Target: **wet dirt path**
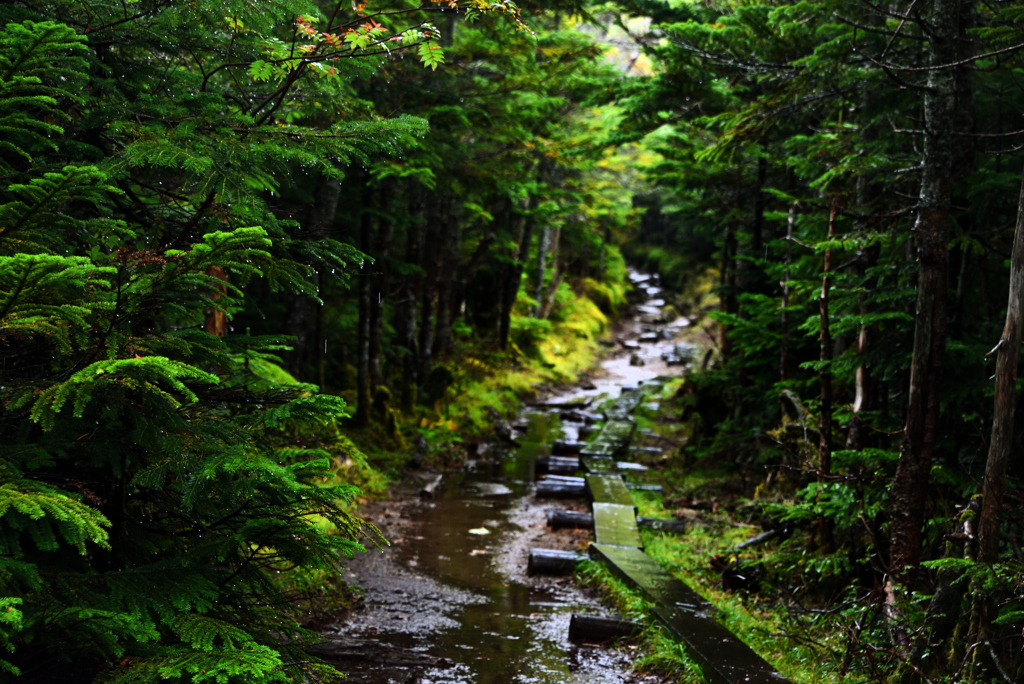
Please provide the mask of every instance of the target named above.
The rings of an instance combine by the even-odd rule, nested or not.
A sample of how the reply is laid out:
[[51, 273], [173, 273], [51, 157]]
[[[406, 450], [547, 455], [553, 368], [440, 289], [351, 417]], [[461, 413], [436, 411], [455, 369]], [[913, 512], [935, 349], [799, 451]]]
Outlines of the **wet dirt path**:
[[[585, 545], [592, 533], [584, 530], [549, 531], [544, 521], [548, 509], [571, 507], [575, 502], [538, 501], [532, 496], [536, 458], [548, 454], [555, 439], [576, 440], [581, 423], [561, 422], [558, 411], [531, 410], [521, 415], [516, 423], [519, 446], [513, 450], [481, 448], [478, 460], [469, 462], [462, 472], [448, 473], [433, 499], [373, 503], [360, 513], [378, 525], [393, 544], [384, 554], [372, 550], [345, 562], [345, 580], [364, 589], [360, 607], [346, 621], [325, 631], [325, 635], [364, 639], [445, 659], [439, 666], [398, 665], [386, 655], [371, 662], [356, 659], [333, 661], [353, 682], [366, 683], [594, 683], [638, 681], [630, 669], [629, 647], [618, 650], [570, 643], [567, 637], [571, 613], [608, 614], [594, 596], [578, 589], [569, 578], [528, 577], [525, 570], [530, 547], [571, 550]], [[608, 355], [586, 389], [574, 388], [547, 399], [552, 402], [618, 396], [620, 385], [634, 384], [662, 375], [679, 373], [661, 358], [678, 344], [668, 332], [636, 349], [634, 342], [645, 332], [682, 330], [682, 325], [669, 326], [653, 323], [661, 304], [656, 286], [635, 273], [639, 289], [651, 288], [647, 303], [640, 303], [637, 316], [620, 327], [618, 349]], [[645, 365], [629, 365], [633, 354], [643, 360]]]

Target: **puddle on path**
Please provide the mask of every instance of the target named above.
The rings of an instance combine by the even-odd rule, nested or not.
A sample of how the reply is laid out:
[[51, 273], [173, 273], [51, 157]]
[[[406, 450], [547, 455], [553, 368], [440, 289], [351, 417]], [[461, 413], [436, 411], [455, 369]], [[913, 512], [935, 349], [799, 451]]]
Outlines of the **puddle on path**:
[[[591, 538], [587, 531], [548, 532], [544, 522], [547, 509], [564, 507], [565, 502], [536, 502], [532, 495], [536, 457], [547, 454], [555, 438], [576, 439], [575, 425], [559, 423], [558, 413], [533, 412], [522, 415], [527, 425], [518, 449], [502, 453], [497, 450], [468, 465], [466, 472], [446, 474], [442, 490], [433, 498], [403, 507], [400, 514], [373, 516], [393, 542], [385, 554], [371, 550], [346, 562], [346, 581], [364, 588], [362, 607], [336, 628], [340, 636], [376, 639], [388, 645], [427, 652], [454, 662], [447, 668], [412, 669], [348, 661], [336, 663], [352, 683], [442, 683], [509, 684], [617, 683], [632, 680], [627, 651], [574, 645], [567, 640], [571, 613], [607, 614], [607, 610], [573, 585], [570, 579], [535, 578], [525, 575], [528, 550], [533, 546], [551, 546], [552, 540], [568, 549]], [[555, 400], [579, 397], [617, 396], [620, 384], [631, 384], [673, 372], [659, 357], [673, 346], [672, 339], [642, 345], [638, 353], [647, 365], [630, 367], [628, 354], [608, 358], [593, 381], [597, 389], [568, 391]], [[622, 335], [635, 338], [642, 324], [636, 320]]]

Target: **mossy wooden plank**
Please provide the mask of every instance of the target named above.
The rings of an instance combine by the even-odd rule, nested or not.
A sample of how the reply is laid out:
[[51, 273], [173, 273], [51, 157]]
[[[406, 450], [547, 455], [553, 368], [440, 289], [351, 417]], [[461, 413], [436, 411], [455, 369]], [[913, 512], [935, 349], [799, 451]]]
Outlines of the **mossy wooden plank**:
[[580, 458], [580, 465], [586, 473], [614, 473], [617, 469], [616, 463], [613, 458], [607, 457], [585, 456]]
[[617, 504], [599, 503], [593, 503], [593, 515], [595, 530], [595, 538], [599, 544], [634, 547], [642, 547], [643, 545], [637, 525], [635, 508], [631, 505], [627, 506]]
[[661, 606], [684, 609], [696, 613], [713, 615], [714, 607], [683, 582], [671, 575], [655, 561], [638, 548], [633, 548], [592, 544], [589, 548], [591, 558], [605, 561], [612, 572], [641, 591], [649, 600]]
[[586, 476], [586, 486], [593, 502], [618, 504], [626, 506], [633, 506], [633, 500], [621, 477], [613, 474], [605, 475], [594, 474]]
[[699, 664], [705, 680], [712, 684], [785, 684], [789, 681], [731, 632], [714, 619], [679, 608], [658, 608], [651, 610], [657, 619], [662, 622], [673, 636], [684, 644], [689, 656]]

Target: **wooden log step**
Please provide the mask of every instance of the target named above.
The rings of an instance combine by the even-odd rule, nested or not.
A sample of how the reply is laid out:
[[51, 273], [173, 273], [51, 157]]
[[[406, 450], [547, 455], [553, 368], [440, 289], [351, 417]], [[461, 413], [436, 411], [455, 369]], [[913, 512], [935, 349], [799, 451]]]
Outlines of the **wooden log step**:
[[551, 451], [552, 455], [561, 456], [578, 455], [587, 445], [587, 443], [575, 441], [556, 441], [552, 444]]
[[563, 409], [586, 409], [593, 402], [593, 397], [588, 397], [562, 402], [525, 402], [526, 406], [534, 408]]
[[652, 602], [661, 606], [686, 609], [698, 614], [714, 615], [715, 608], [687, 585], [669, 573], [640, 549], [598, 544], [591, 544], [588, 550], [592, 559], [601, 560], [607, 563], [609, 570], [625, 581], [638, 589]]
[[642, 491], [646, 491], [658, 494], [664, 494], [664, 488], [662, 485], [654, 484], [630, 483], [626, 483], [626, 487], [631, 490]]
[[594, 473], [623, 472], [646, 472], [648, 468], [640, 464], [622, 461], [616, 461], [612, 458], [591, 456], [580, 456], [580, 465], [585, 472]]
[[624, 505], [596, 502], [592, 505], [595, 525], [595, 538], [598, 543], [604, 545], [635, 547], [642, 547], [643, 545], [636, 522], [635, 509], [632, 505]]
[[552, 575], [560, 575], [571, 574], [581, 562], [588, 560], [586, 556], [574, 552], [533, 548], [529, 552], [527, 573], [531, 575], [539, 574]]
[[630, 446], [628, 450], [632, 453], [656, 456], [660, 456], [664, 454], [664, 449], [659, 447]]
[[560, 418], [564, 421], [591, 424], [596, 422], [602, 420], [601, 416], [595, 413], [589, 411], [573, 410], [568, 411], [564, 411], [560, 414]]
[[583, 485], [585, 482], [585, 477], [563, 475], [559, 474], [547, 474], [541, 476], [541, 481], [556, 482], [570, 484]]
[[578, 457], [560, 456], [545, 456], [537, 459], [536, 464], [536, 471], [542, 473], [576, 473], [580, 468], [580, 461]]
[[[556, 509], [547, 512], [547, 525], [553, 529], [594, 529], [594, 517], [592, 513]], [[639, 527], [660, 531], [682, 534], [687, 530], [685, 524], [681, 521], [638, 517], [636, 521]]]
[[586, 489], [585, 484], [578, 484], [553, 481], [543, 480], [536, 483], [535, 496], [539, 498], [582, 498], [586, 496]]
[[586, 642], [593, 643], [603, 643], [617, 639], [630, 637], [639, 634], [642, 630], [642, 624], [636, 621], [592, 615], [581, 615], [575, 613], [571, 615], [569, 630], [569, 640], [574, 643]]
[[586, 477], [586, 483], [587, 491], [594, 502], [619, 504], [626, 506], [633, 506], [633, 501], [621, 477], [617, 475], [607, 475], [593, 474]]

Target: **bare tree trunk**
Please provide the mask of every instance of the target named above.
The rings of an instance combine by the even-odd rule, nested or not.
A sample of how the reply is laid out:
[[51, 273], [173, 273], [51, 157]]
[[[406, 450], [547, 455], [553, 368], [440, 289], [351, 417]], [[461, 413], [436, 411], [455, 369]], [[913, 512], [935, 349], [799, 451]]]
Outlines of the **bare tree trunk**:
[[786, 381], [788, 377], [788, 365], [787, 361], [788, 353], [788, 312], [790, 288], [789, 282], [790, 274], [790, 267], [792, 263], [792, 244], [796, 213], [797, 203], [793, 202], [789, 207], [785, 251], [785, 268], [783, 274], [782, 288], [781, 319], [780, 364], [779, 368], [781, 381]]
[[561, 284], [563, 277], [561, 271], [561, 265], [558, 258], [560, 239], [560, 228], [556, 226], [551, 231], [551, 235], [549, 245], [549, 253], [553, 255], [551, 260], [552, 266], [552, 275], [549, 286], [543, 297], [543, 300], [539, 302], [540, 308], [540, 312], [539, 317], [544, 319], [548, 318], [554, 305], [557, 292]]
[[[209, 307], [205, 311], [204, 329], [206, 333], [222, 338], [226, 336], [228, 332], [228, 325], [226, 313], [214, 307]], [[209, 267], [206, 272], [207, 275], [215, 277], [225, 282], [229, 279], [222, 266], [215, 265]], [[215, 301], [219, 300], [228, 291], [226, 285], [217, 285], [210, 296]]]
[[[288, 333], [296, 338], [294, 348], [288, 358], [288, 368], [295, 375], [300, 377], [305, 364], [312, 364], [318, 373], [323, 363], [323, 353], [322, 326], [319, 313], [321, 306], [311, 297], [299, 294], [292, 298], [287, 324]], [[317, 188], [307, 221], [304, 237], [311, 241], [319, 241], [328, 238], [334, 223], [341, 187], [340, 180], [325, 178]], [[317, 278], [322, 282], [322, 273]], [[324, 379], [320, 378], [321, 386]]]
[[1006, 470], [1013, 442], [1017, 370], [1021, 341], [1021, 322], [1024, 317], [1024, 179], [1022, 185], [1012, 251], [1008, 300], [1005, 323], [1001, 338], [993, 351], [997, 353], [994, 416], [984, 481], [981, 513], [978, 524], [978, 559], [982, 562], [992, 564], [998, 559], [999, 521]]
[[[946, 295], [948, 263], [947, 231], [951, 201], [951, 166], [956, 82], [954, 69], [929, 70], [924, 101], [925, 128], [919, 211], [915, 227], [918, 267], [918, 291], [905, 432], [896, 473], [890, 493], [891, 539], [890, 574], [899, 581], [911, 584], [921, 554], [921, 540], [930, 471], [939, 417], [940, 397], [946, 339]], [[931, 19], [930, 64], [937, 67], [955, 61], [959, 0], [934, 0]]]
[[[378, 229], [374, 237], [374, 249], [373, 256], [376, 262], [374, 272], [370, 303], [371, 316], [370, 320], [369, 379], [371, 392], [375, 392], [382, 383], [381, 361], [382, 353], [384, 310], [385, 302], [390, 285], [390, 275], [388, 263], [393, 235], [393, 221], [389, 218], [380, 218]], [[395, 197], [390, 204], [386, 201], [383, 188], [379, 194], [378, 209], [383, 212], [396, 206]]]
[[[413, 411], [417, 397], [417, 346], [416, 342], [417, 324], [417, 303], [422, 283], [421, 275], [410, 273], [406, 278], [402, 302], [398, 315], [399, 344], [403, 351], [400, 401], [402, 410], [408, 413]], [[415, 215], [407, 228], [405, 261], [409, 265], [420, 265], [422, 246], [422, 215]]]
[[[738, 246], [734, 227], [730, 223], [727, 227], [723, 247], [721, 269], [721, 283], [720, 310], [725, 313], [734, 314], [737, 308], [735, 291], [736, 287], [736, 268], [735, 259]], [[720, 326], [720, 351], [723, 361], [729, 358], [731, 351], [729, 339], [729, 326], [723, 322]]]
[[499, 321], [499, 348], [503, 350], [507, 347], [510, 333], [511, 314], [522, 282], [522, 278], [528, 257], [534, 226], [533, 217], [528, 215], [531, 205], [531, 198], [527, 197], [523, 202], [522, 213], [515, 221], [518, 248], [514, 263], [509, 265], [503, 289], [504, 293], [504, 300], [501, 304], [502, 308]]
[[445, 359], [450, 351], [452, 322], [458, 313], [455, 309], [455, 305], [460, 236], [460, 220], [452, 209], [453, 201], [449, 201], [446, 209], [441, 241], [442, 247], [441, 272], [438, 290], [438, 305], [435, 341], [435, 358]]
[[[832, 447], [831, 440], [832, 406], [832, 377], [830, 365], [832, 358], [832, 341], [829, 317], [829, 299], [831, 283], [832, 250], [827, 248], [824, 254], [823, 276], [819, 302], [820, 328], [820, 360], [823, 365], [819, 372], [821, 396], [820, 401], [819, 450], [818, 476], [819, 482], [824, 481], [831, 472], [831, 463]], [[828, 241], [835, 238], [836, 219], [838, 199], [834, 199], [830, 211], [828, 231]]]
[[535, 295], [536, 307], [534, 313], [534, 317], [541, 317], [543, 305], [544, 282], [546, 269], [546, 260], [551, 238], [551, 230], [550, 226], [545, 225], [542, 231], [538, 247], [535, 280]]
[[[354, 423], [359, 427], [366, 427], [369, 423], [371, 395], [370, 378], [371, 313], [371, 300], [373, 289], [373, 271], [377, 265], [366, 261], [363, 265], [359, 278], [357, 349], [357, 406]], [[364, 204], [360, 221], [360, 249], [368, 255], [371, 250], [374, 218], [370, 211], [370, 189], [364, 191]]]
[[422, 252], [423, 261], [421, 266], [426, 273], [421, 290], [421, 322], [419, 334], [418, 383], [421, 388], [432, 370], [433, 360], [434, 318], [439, 273], [440, 269], [439, 260], [440, 251], [436, 223], [437, 218], [435, 214], [428, 219]]

